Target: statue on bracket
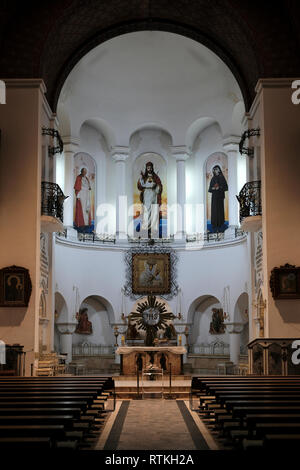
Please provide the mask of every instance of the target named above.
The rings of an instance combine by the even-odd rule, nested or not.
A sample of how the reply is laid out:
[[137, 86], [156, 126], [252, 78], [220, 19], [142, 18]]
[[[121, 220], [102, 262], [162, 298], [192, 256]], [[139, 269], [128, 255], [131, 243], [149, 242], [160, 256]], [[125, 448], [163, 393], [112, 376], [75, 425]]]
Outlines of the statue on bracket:
[[78, 321], [77, 327], [76, 328], [75, 333], [80, 334], [89, 335], [93, 333], [92, 324], [93, 323], [88, 320], [88, 309], [86, 308], [82, 308], [76, 316], [76, 318]]
[[212, 320], [210, 324], [210, 328], [209, 333], [213, 335], [219, 334], [223, 334], [225, 333], [225, 329], [226, 327], [224, 323], [224, 318], [223, 309], [212, 308]]

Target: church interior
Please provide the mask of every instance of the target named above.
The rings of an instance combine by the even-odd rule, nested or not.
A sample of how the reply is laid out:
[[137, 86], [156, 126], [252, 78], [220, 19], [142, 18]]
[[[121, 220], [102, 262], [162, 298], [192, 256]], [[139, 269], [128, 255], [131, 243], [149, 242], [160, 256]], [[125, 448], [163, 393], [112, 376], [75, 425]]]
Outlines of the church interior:
[[298, 0], [263, 2], [243, 0], [174, 0], [172, 4], [161, 0], [71, 0], [18, 3], [14, 0], [1, 5], [0, 120], [0, 449], [92, 451], [142, 451], [183, 449], [191, 458], [205, 451], [255, 451], [294, 450], [300, 441], [300, 318], [299, 182], [300, 88], [300, 8]]

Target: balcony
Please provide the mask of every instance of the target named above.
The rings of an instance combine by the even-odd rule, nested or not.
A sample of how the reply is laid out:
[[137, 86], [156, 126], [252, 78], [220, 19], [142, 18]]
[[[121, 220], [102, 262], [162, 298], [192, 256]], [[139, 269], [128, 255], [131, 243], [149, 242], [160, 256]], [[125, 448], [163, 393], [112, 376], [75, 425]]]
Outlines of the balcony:
[[241, 229], [246, 232], [257, 232], [261, 228], [262, 224], [262, 217], [261, 194], [261, 181], [253, 181], [245, 184], [237, 197], [240, 205], [240, 217]]
[[41, 232], [54, 232], [63, 231], [63, 204], [66, 197], [63, 193], [60, 187], [56, 183], [48, 182], [42, 182], [41, 191]]

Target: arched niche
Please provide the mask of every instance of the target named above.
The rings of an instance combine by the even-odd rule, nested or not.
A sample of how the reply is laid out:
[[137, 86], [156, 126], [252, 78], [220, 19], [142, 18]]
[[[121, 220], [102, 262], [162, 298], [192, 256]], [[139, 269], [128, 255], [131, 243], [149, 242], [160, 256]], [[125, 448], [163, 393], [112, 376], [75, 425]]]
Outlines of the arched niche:
[[84, 311], [87, 313], [87, 321], [91, 323], [86, 331], [83, 330], [80, 325], [80, 318], [78, 318], [78, 322], [74, 335], [73, 333], [72, 341], [73, 345], [90, 344], [97, 346], [110, 347], [114, 344], [114, 338], [112, 324], [114, 321], [114, 314], [110, 303], [103, 297], [96, 295], [90, 295], [83, 300], [79, 309], [79, 314]]
[[[223, 311], [221, 302], [215, 296], [207, 294], [208, 295], [203, 295], [195, 299], [190, 306], [188, 313], [188, 323], [191, 323], [189, 341], [191, 346], [197, 353], [196, 348], [202, 346], [208, 347], [210, 344], [217, 343], [228, 345], [229, 343], [229, 338], [225, 328], [223, 327], [219, 328], [221, 333], [215, 333], [212, 323], [213, 321], [213, 314], [218, 315], [222, 315]], [[209, 352], [213, 354], [213, 351]]]

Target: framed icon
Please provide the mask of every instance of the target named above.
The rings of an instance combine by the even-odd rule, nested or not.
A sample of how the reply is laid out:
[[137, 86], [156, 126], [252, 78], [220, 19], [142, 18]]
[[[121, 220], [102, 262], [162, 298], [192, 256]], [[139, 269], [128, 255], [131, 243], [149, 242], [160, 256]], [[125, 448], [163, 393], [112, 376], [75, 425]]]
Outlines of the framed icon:
[[271, 272], [270, 282], [270, 286], [272, 293], [273, 299], [300, 299], [300, 268], [292, 265], [286, 264], [284, 266], [280, 266], [280, 268], [275, 267]]
[[27, 307], [28, 305], [32, 289], [31, 279], [30, 278], [29, 271], [25, 268], [17, 266], [9, 266], [11, 267], [6, 267], [0, 270], [0, 307]]

